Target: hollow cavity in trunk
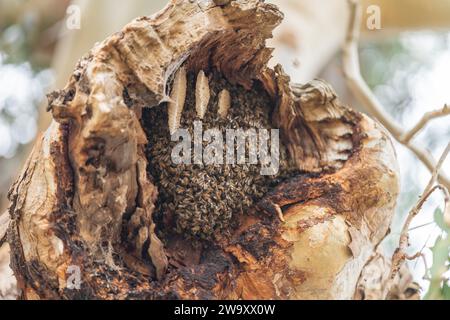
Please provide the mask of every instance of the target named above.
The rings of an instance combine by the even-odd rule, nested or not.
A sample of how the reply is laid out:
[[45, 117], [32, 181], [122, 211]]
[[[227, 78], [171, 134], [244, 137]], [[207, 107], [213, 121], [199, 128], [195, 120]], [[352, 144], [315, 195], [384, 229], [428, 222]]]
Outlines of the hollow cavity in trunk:
[[[242, 86], [231, 84], [214, 70], [208, 74], [210, 97], [206, 112], [202, 120], [196, 108], [196, 82], [199, 77], [188, 71], [186, 97], [179, 128], [188, 130], [192, 139], [191, 164], [175, 164], [172, 160], [172, 150], [182, 139], [172, 142], [168, 125], [168, 108], [166, 103], [144, 110], [142, 121], [148, 137], [147, 157], [149, 161], [148, 172], [159, 191], [157, 206], [154, 216], [159, 225], [171, 226], [179, 233], [204, 239], [213, 239], [217, 236], [223, 235], [237, 227], [235, 216], [247, 211], [271, 189], [286, 178], [294, 175], [295, 170], [288, 160], [286, 150], [280, 140], [279, 155], [279, 171], [274, 175], [261, 175], [261, 162], [254, 164], [249, 163], [250, 138], [245, 141], [246, 164], [237, 164], [237, 150], [235, 145], [229, 146], [226, 140], [227, 130], [231, 129], [244, 131], [253, 130], [261, 137], [261, 129], [266, 129], [269, 136], [274, 128], [271, 123], [271, 112], [274, 108], [274, 103], [259, 83], [256, 82], [251, 90], [245, 90]], [[223, 164], [195, 164], [194, 139], [194, 124], [197, 120], [197, 129], [200, 123], [203, 134], [209, 129], [217, 129], [223, 138], [224, 151], [222, 155]], [[227, 164], [226, 149], [234, 147], [236, 164]], [[228, 94], [231, 100], [230, 109], [226, 110], [222, 105]], [[211, 142], [203, 141], [203, 152]], [[268, 150], [270, 155], [272, 141], [268, 141]]]

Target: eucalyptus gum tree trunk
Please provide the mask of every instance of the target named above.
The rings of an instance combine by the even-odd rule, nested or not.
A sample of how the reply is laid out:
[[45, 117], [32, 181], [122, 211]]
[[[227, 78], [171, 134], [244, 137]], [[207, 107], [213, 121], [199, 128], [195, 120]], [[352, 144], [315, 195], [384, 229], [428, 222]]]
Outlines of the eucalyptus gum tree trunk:
[[[37, 143], [20, 176], [11, 189], [9, 215], [3, 225], [7, 225], [7, 240], [11, 248], [11, 263], [23, 299], [172, 299], [348, 299], [369, 297], [385, 298], [384, 285], [388, 263], [381, 263], [376, 247], [388, 233], [398, 193], [398, 170], [394, 150], [389, 137], [378, 123], [342, 104], [330, 86], [318, 80], [302, 85], [292, 84], [280, 65], [272, 69], [266, 66], [272, 51], [264, 45], [283, 16], [277, 7], [258, 0], [173, 1], [156, 16], [136, 19], [119, 32], [96, 46], [78, 64], [66, 87], [49, 95], [49, 105], [54, 121]], [[251, 116], [256, 109], [240, 103], [253, 96], [267, 97], [271, 104], [266, 115], [273, 128], [279, 128], [282, 146], [286, 149], [291, 176], [256, 187], [261, 189], [274, 185], [244, 211], [218, 213], [234, 219], [222, 219], [220, 231], [206, 238], [193, 237], [194, 230], [176, 229], [170, 219], [178, 212], [164, 211], [163, 186], [150, 172], [170, 173], [165, 164], [152, 168], [152, 132], [168, 132], [184, 123], [190, 96], [195, 96], [198, 117], [215, 117], [214, 110], [226, 121], [240, 121], [227, 116], [240, 108]], [[152, 107], [167, 113], [166, 122], [154, 121], [147, 114]], [[80, 288], [73, 288], [70, 278], [75, 267], [82, 271]], [[211, 204], [219, 206], [229, 195], [225, 191], [224, 198], [212, 197]], [[209, 191], [200, 191], [194, 202], [210, 197]]]

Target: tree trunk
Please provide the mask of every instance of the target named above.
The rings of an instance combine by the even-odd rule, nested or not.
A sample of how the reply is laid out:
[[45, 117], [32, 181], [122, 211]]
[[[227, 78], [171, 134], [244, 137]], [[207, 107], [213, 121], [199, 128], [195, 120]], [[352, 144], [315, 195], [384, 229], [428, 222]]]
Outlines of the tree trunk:
[[[48, 96], [54, 120], [44, 136], [39, 139], [22, 173], [11, 189], [7, 240], [11, 248], [11, 263], [23, 299], [69, 299], [80, 298], [103, 299], [338, 299], [364, 298], [368, 280], [385, 274], [386, 264], [374, 263], [377, 246], [388, 233], [398, 193], [398, 171], [394, 150], [389, 137], [379, 124], [341, 104], [332, 89], [321, 80], [302, 85], [292, 84], [279, 65], [272, 70], [266, 65], [272, 53], [264, 44], [283, 17], [275, 6], [256, 0], [172, 1], [162, 12], [150, 18], [139, 18], [97, 46], [81, 60], [65, 88]], [[216, 218], [221, 227], [214, 226], [212, 235], [199, 236], [193, 218], [201, 214], [189, 211], [181, 228], [179, 212], [164, 211], [167, 189], [152, 173], [170, 174], [168, 166], [154, 167], [156, 154], [152, 152], [154, 135], [174, 130], [188, 111], [181, 112], [192, 96], [199, 100], [209, 83], [212, 98], [206, 104], [209, 110], [226, 105], [220, 86], [229, 90], [233, 113], [240, 108], [257, 120], [256, 107], [240, 104], [243, 100], [260, 101], [258, 97], [267, 97], [271, 126], [280, 128], [281, 145], [287, 150], [290, 176], [261, 185], [255, 177], [255, 187], [265, 189], [268, 184], [275, 185], [240, 212], [207, 212], [205, 226]], [[68, 284], [74, 266], [81, 269], [81, 287], [75, 289]], [[148, 110], [168, 113], [169, 124], [152, 119]], [[193, 200], [194, 204], [212, 196], [206, 186]], [[213, 196], [209, 203], [220, 206], [223, 198]], [[193, 78], [202, 71], [208, 76], [206, 81]], [[389, 294], [380, 287], [377, 298], [384, 298]], [[368, 267], [378, 270], [378, 275], [366, 271]], [[229, 117], [225, 121], [246, 121]], [[223, 197], [235, 195], [231, 189]], [[251, 198], [241, 189], [244, 199]], [[200, 82], [200, 90], [193, 89]]]

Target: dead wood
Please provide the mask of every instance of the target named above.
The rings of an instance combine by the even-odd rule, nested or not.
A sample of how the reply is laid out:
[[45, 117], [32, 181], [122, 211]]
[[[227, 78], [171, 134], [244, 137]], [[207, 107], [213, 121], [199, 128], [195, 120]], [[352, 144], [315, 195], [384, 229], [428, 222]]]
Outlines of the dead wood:
[[[11, 247], [11, 263], [24, 299], [168, 299], [172, 298], [213, 299], [350, 299], [354, 297], [360, 275], [380, 242], [388, 232], [398, 192], [398, 170], [394, 150], [388, 135], [378, 123], [342, 104], [330, 86], [321, 81], [313, 81], [305, 85], [292, 84], [279, 65], [273, 70], [266, 66], [272, 51], [264, 45], [283, 16], [275, 6], [256, 0], [216, 1], [190, 1], [174, 0], [156, 16], [136, 19], [119, 32], [99, 44], [80, 61], [65, 88], [49, 95], [49, 107], [55, 121], [37, 143], [22, 173], [11, 189], [9, 197], [11, 202], [8, 241]], [[155, 219], [159, 185], [148, 175], [147, 138], [144, 126], [143, 109], [161, 106], [172, 108], [173, 116], [163, 129], [176, 127], [182, 116], [183, 79], [178, 70], [193, 74], [217, 72], [231, 84], [268, 95], [272, 102], [272, 125], [281, 129], [281, 138], [298, 173], [274, 187], [248, 211], [236, 216], [236, 227], [230, 227], [227, 233], [212, 240], [186, 241], [185, 235], [172, 232], [165, 221]], [[82, 282], [80, 290], [67, 289], [68, 266], [81, 267]], [[220, 115], [226, 115], [229, 108], [222, 98]], [[203, 116], [205, 103], [198, 107]], [[205, 93], [204, 82], [198, 90]]]

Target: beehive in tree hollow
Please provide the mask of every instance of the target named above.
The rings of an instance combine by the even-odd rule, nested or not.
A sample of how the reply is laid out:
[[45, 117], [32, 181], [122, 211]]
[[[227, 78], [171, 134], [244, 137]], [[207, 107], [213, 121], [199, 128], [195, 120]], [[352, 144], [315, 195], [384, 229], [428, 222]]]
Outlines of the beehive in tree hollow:
[[[275, 6], [256, 0], [216, 1], [189, 1], [173, 0], [163, 11], [151, 17], [138, 18], [98, 45], [80, 61], [65, 88], [49, 95], [49, 106], [54, 118], [52, 125], [38, 141], [21, 175], [12, 187], [8, 241], [11, 246], [12, 265], [24, 299], [65, 299], [78, 298], [121, 299], [312, 299], [349, 299], [354, 297], [360, 275], [389, 228], [398, 192], [398, 173], [394, 150], [388, 136], [379, 124], [343, 105], [329, 85], [319, 79], [304, 85], [292, 84], [280, 65], [271, 70], [267, 65], [272, 53], [264, 44], [283, 17]], [[195, 120], [202, 120], [205, 126], [225, 131], [232, 128], [280, 129], [280, 172], [274, 176], [259, 176], [255, 166], [173, 166], [170, 162], [171, 133], [182, 127], [191, 130]], [[67, 280], [71, 266], [80, 267], [82, 283], [79, 290], [68, 290]]]

